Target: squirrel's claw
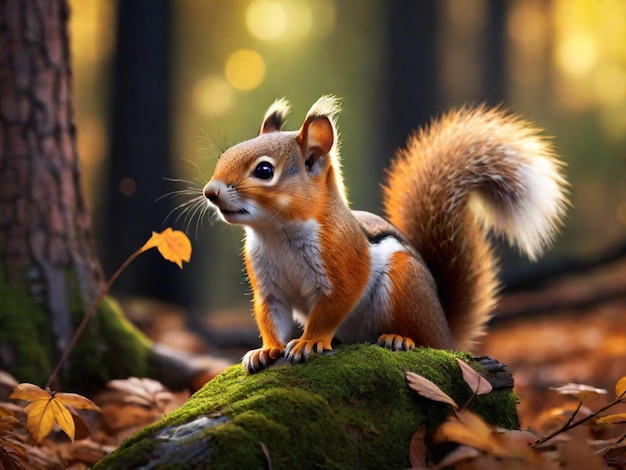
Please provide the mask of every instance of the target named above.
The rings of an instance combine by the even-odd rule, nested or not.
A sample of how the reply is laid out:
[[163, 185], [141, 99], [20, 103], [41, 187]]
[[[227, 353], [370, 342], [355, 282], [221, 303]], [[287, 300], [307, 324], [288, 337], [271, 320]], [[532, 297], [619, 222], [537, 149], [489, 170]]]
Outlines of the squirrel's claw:
[[242, 366], [250, 373], [255, 373], [267, 367], [273, 363], [284, 354], [284, 349], [273, 347], [266, 347], [248, 351], [242, 358]]
[[415, 342], [411, 338], [400, 335], [394, 334], [383, 334], [378, 337], [377, 344], [380, 346], [393, 351], [408, 350], [412, 350], [415, 346]]
[[321, 353], [327, 351], [331, 351], [332, 349], [330, 340], [322, 338], [308, 340], [300, 338], [291, 340], [287, 345], [285, 351], [285, 355], [286, 359], [293, 363], [298, 363], [303, 362], [309, 358], [313, 353]]

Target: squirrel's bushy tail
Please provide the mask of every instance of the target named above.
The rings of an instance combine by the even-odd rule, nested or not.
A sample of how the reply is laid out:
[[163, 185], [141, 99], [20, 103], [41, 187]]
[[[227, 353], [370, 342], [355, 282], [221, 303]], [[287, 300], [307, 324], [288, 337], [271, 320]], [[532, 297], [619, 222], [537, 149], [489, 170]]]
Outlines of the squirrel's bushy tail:
[[567, 184], [561, 173], [562, 164], [555, 155], [551, 145], [538, 135], [538, 130], [527, 123], [498, 109], [478, 108], [452, 112], [410, 138], [405, 148], [400, 150], [389, 172], [384, 190], [384, 209], [387, 217], [417, 248], [435, 278], [439, 296], [458, 349], [467, 350], [484, 331], [485, 324], [498, 299], [497, 261], [487, 237], [489, 229], [502, 236], [534, 260], [550, 245], [560, 225], [567, 206], [566, 190]]

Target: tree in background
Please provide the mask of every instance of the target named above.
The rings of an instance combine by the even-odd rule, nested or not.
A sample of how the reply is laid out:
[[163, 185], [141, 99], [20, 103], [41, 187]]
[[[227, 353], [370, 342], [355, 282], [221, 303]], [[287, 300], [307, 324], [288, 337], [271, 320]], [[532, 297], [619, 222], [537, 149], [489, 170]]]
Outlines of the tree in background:
[[[75, 331], [76, 327], [103, 286], [102, 270], [95, 252], [91, 222], [81, 190], [73, 111], [69, 42], [67, 28], [69, 12], [66, 0], [0, 0], [0, 368], [13, 373], [19, 380], [43, 384]], [[61, 377], [63, 387], [84, 390], [101, 387], [110, 378], [149, 374], [152, 345], [128, 323], [110, 299], [104, 301], [72, 353]]]
[[[109, 160], [108, 191], [104, 216], [102, 253], [105, 272], [112, 273], [137, 246], [138, 241], [150, 234], [151, 230], [160, 230], [169, 209], [167, 204], [171, 198], [155, 203], [161, 196], [177, 188], [163, 178], [175, 175], [170, 163], [170, 28], [171, 0], [132, 0], [117, 3], [116, 43], [113, 76], [111, 119], [111, 147]], [[181, 292], [185, 284], [181, 281], [187, 273], [182, 273], [175, 265], [163, 262], [156, 254], [148, 254], [128, 268], [127, 276], [113, 288], [116, 293], [140, 296], [186, 305], [189, 297]]]

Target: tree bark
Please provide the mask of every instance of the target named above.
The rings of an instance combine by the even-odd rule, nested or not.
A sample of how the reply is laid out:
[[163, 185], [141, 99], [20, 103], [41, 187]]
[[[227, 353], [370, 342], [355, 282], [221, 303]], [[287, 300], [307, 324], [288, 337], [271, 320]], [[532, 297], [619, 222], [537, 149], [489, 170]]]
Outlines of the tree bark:
[[[71, 91], [72, 78], [67, 27], [69, 13], [66, 0], [0, 0], [0, 368], [10, 371], [20, 380], [43, 383], [71, 338], [76, 326], [103, 286], [102, 270], [95, 251], [91, 222], [81, 189]], [[139, 337], [115, 308], [101, 308], [73, 353], [65, 370], [66, 383], [82, 388], [86, 384], [97, 386], [115, 370], [119, 375], [146, 370], [148, 342]], [[120, 362], [119, 354], [134, 354]]]

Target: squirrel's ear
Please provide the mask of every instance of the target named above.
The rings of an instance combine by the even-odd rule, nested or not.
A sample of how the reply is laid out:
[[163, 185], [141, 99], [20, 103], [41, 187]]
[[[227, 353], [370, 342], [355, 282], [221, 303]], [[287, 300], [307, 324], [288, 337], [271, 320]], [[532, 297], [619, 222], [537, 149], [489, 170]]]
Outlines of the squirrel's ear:
[[335, 130], [330, 118], [324, 115], [312, 116], [307, 117], [296, 139], [300, 146], [305, 160], [305, 165], [309, 171], [315, 171], [317, 168], [315, 164], [325, 155], [329, 153], [332, 148], [335, 141]]
[[275, 101], [269, 108], [266, 113], [261, 127], [260, 134], [265, 134], [280, 131], [285, 122], [286, 116], [289, 110], [289, 104], [287, 100], [283, 98]]

